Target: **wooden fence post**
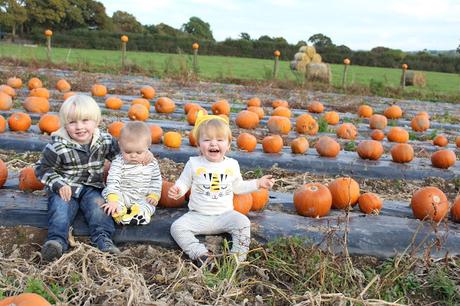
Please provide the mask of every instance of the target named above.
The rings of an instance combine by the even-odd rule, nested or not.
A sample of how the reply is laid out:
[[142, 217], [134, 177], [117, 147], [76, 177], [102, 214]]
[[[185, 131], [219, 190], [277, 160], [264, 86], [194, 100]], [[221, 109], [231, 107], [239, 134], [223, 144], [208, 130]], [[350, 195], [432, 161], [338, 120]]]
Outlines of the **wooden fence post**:
[[403, 65], [402, 63], [402, 71], [401, 82], [401, 86], [404, 91], [406, 83], [405, 77], [406, 73], [406, 72], [408, 68], [408, 65], [404, 63]]
[[350, 59], [346, 58], [343, 60], [344, 68], [342, 82], [342, 88], [345, 88], [346, 86], [347, 76], [348, 72], [348, 68], [351, 63]]
[[121, 59], [122, 71], [125, 71], [126, 57], [126, 47], [128, 40], [128, 36], [126, 35], [122, 35], [120, 39], [121, 41]]
[[281, 54], [279, 50], [275, 50], [274, 53], [274, 57], [275, 57], [274, 61], [273, 78], [273, 79], [277, 79], [279, 68], [279, 58]]
[[44, 33], [46, 37], [47, 43], [47, 58], [50, 63], [51, 61], [51, 38], [53, 34], [53, 33], [50, 29], [46, 29]]
[[198, 72], [198, 58], [197, 60], [198, 54], [199, 44], [195, 42], [195, 43], [192, 44], [193, 54], [192, 65], [192, 69], [195, 74], [199, 73]]

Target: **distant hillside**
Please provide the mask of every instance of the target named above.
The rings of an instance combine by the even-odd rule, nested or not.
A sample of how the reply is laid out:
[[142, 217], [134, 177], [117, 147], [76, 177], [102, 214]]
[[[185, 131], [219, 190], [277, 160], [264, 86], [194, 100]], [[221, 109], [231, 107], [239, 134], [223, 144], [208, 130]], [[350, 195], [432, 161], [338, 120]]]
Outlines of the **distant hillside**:
[[441, 55], [449, 57], [459, 57], [460, 55], [460, 54], [455, 51], [457, 50], [424, 50], [420, 51], [409, 51], [405, 53], [409, 54], [413, 54], [414, 55], [420, 52], [425, 52], [431, 55]]

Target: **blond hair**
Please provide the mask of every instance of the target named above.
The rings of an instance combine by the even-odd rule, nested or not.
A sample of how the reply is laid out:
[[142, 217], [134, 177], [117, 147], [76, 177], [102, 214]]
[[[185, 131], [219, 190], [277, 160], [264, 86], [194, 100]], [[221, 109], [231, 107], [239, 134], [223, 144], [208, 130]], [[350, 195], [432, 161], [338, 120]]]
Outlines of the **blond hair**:
[[199, 143], [201, 138], [204, 134], [209, 137], [214, 138], [222, 138], [227, 137], [230, 144], [232, 140], [232, 133], [228, 123], [224, 120], [220, 120], [216, 118], [217, 119], [210, 119], [205, 121], [201, 123], [195, 133], [197, 143]]
[[83, 120], [85, 119], [94, 121], [99, 124], [101, 117], [101, 112], [99, 107], [95, 100], [91, 97], [86, 95], [74, 95], [65, 100], [60, 109], [59, 114], [61, 125], [64, 126], [73, 121]]
[[151, 131], [148, 125], [141, 121], [130, 121], [125, 124], [121, 130], [119, 138], [119, 142], [138, 142], [145, 141], [150, 147], [151, 141]]

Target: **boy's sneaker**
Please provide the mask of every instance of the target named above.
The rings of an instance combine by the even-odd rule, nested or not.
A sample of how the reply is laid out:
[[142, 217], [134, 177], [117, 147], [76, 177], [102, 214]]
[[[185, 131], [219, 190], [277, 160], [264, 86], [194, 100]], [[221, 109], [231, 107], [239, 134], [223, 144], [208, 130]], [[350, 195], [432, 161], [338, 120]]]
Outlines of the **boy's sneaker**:
[[49, 262], [62, 256], [63, 250], [62, 246], [58, 241], [54, 240], [50, 240], [46, 241], [42, 248], [41, 253], [43, 260], [44, 260]]
[[102, 252], [106, 252], [117, 255], [117, 254], [121, 254], [121, 251], [116, 247], [111, 239], [106, 237], [102, 237], [104, 238], [100, 238], [97, 242], [97, 246]]

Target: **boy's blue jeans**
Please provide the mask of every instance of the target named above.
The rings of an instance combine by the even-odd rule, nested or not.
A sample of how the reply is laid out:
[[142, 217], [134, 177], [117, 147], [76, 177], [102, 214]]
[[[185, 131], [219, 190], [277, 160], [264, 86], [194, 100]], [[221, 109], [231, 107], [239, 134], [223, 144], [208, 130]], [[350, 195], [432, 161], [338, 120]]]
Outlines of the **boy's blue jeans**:
[[64, 252], [68, 249], [68, 231], [76, 216], [80, 208], [89, 227], [91, 240], [95, 245], [101, 239], [111, 239], [115, 231], [114, 221], [111, 216], [107, 215], [99, 205], [105, 202], [101, 194], [101, 189], [85, 186], [77, 199], [72, 197], [70, 201], [66, 202], [60, 197], [58, 193], [50, 192], [48, 198], [48, 233], [47, 240], [55, 240], [61, 243]]

